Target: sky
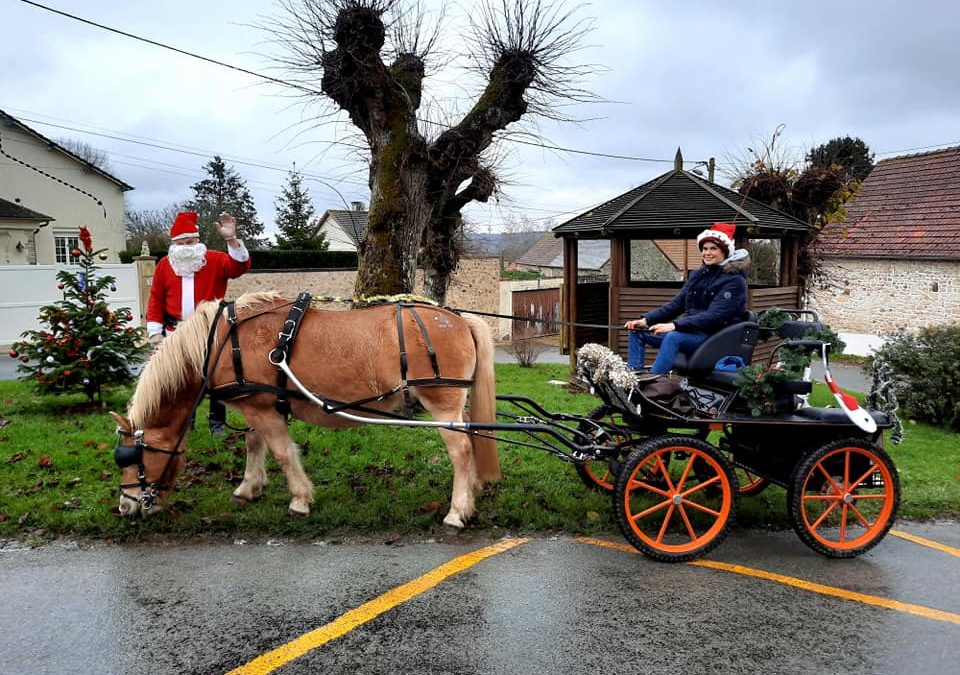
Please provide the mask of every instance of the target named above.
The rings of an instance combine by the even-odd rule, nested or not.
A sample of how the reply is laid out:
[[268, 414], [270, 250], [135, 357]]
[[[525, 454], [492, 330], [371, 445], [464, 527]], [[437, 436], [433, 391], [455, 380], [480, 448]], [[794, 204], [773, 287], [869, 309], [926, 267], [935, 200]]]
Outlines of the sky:
[[[728, 184], [728, 173], [781, 130], [777, 145], [786, 156], [800, 157], [810, 148], [840, 136], [860, 137], [880, 159], [960, 145], [959, 4], [951, 0], [888, 1], [830, 0], [683, 1], [601, 0], [587, 4], [566, 3], [575, 18], [593, 25], [573, 61], [599, 66], [579, 84], [597, 96], [597, 101], [562, 107], [576, 122], [524, 119], [521, 130], [535, 133], [546, 147], [511, 141], [531, 136], [508, 135], [499, 151], [505, 183], [500, 198], [466, 208], [465, 216], [480, 231], [499, 231], [525, 219], [547, 226], [560, 223], [671, 169], [679, 147], [688, 170], [712, 157], [718, 162], [717, 182]], [[307, 102], [288, 87], [104, 30], [18, 0], [0, 0], [0, 108], [50, 138], [80, 140], [107, 154], [112, 174], [136, 188], [126, 194], [128, 210], [160, 209], [191, 198], [190, 186], [205, 177], [203, 166], [217, 153], [246, 180], [267, 234], [275, 232], [275, 202], [293, 165], [302, 172], [317, 213], [355, 201], [369, 203], [365, 165], [346, 117], [320, 97]], [[282, 53], [264, 26], [286, 10], [268, 0], [166, 0], [162, 3], [137, 0], [45, 0], [41, 4], [115, 29], [270, 77], [289, 79], [270, 56]], [[473, 0], [447, 5], [438, 51], [448, 65], [431, 69], [426, 85], [430, 109], [455, 113], [473, 100], [483, 84], [456, 71], [466, 34], [463, 17], [477, 8]], [[440, 0], [422, 0], [433, 18]]]

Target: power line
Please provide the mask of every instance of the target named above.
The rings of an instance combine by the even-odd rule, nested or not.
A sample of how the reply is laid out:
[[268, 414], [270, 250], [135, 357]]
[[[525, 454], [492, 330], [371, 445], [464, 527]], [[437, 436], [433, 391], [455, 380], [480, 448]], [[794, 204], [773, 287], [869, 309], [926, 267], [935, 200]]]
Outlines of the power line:
[[[284, 80], [204, 56], [148, 38], [115, 28], [56, 9], [31, 0], [21, 0], [21, 2], [94, 27], [209, 63], [236, 71], [277, 84], [298, 89], [315, 95], [326, 96], [323, 92], [297, 83]], [[665, 159], [623, 155], [570, 148], [533, 141], [527, 141], [514, 138], [511, 142], [567, 153], [628, 161], [663, 163], [672, 163], [674, 159]], [[418, 121], [439, 126], [449, 126], [438, 122], [418, 118]]]

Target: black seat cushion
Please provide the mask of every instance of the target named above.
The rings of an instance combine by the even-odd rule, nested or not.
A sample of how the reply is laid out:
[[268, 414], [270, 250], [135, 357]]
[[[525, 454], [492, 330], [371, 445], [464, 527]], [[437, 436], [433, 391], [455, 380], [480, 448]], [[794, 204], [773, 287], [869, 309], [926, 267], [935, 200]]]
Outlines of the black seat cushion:
[[757, 322], [742, 322], [725, 327], [711, 336], [690, 355], [679, 353], [674, 361], [673, 368], [677, 371], [683, 373], [704, 373], [713, 371], [717, 362], [725, 356], [738, 356], [742, 358], [745, 364], [751, 364], [754, 349], [759, 337], [759, 328]]

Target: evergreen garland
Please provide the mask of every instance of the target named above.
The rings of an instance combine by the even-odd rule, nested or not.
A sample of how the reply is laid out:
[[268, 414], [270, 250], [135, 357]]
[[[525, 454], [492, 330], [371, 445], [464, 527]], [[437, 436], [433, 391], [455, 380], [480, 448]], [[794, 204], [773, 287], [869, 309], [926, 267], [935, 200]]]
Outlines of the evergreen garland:
[[63, 300], [40, 308], [39, 319], [44, 328], [22, 332], [20, 341], [12, 346], [9, 355], [22, 361], [17, 370], [23, 374], [19, 379], [33, 384], [40, 394], [61, 393], [82, 390], [90, 402], [102, 400], [102, 388], [109, 386], [128, 384], [135, 379], [133, 368], [145, 359], [149, 351], [142, 328], [131, 323], [134, 318], [129, 307], [111, 311], [106, 300], [107, 292], [116, 290], [116, 280], [114, 276], [96, 274], [99, 268], [95, 260], [107, 249], [94, 250], [91, 236], [86, 227], [80, 227], [80, 238], [84, 250], [74, 249], [70, 252], [78, 266], [61, 270], [57, 272], [58, 287], [63, 293]]

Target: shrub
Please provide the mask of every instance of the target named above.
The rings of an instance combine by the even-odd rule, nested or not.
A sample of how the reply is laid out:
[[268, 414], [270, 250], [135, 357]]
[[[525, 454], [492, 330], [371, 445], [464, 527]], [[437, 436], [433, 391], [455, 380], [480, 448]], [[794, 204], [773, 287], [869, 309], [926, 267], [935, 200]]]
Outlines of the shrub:
[[926, 328], [914, 334], [901, 331], [886, 337], [886, 342], [876, 353], [874, 363], [887, 362], [895, 375], [894, 389], [900, 403], [913, 418], [960, 430], [960, 326], [935, 326]]
[[526, 368], [534, 367], [541, 353], [547, 350], [548, 346], [536, 341], [535, 334], [530, 331], [518, 331], [512, 338], [511, 342], [505, 347], [505, 351], [511, 355], [519, 366]]

